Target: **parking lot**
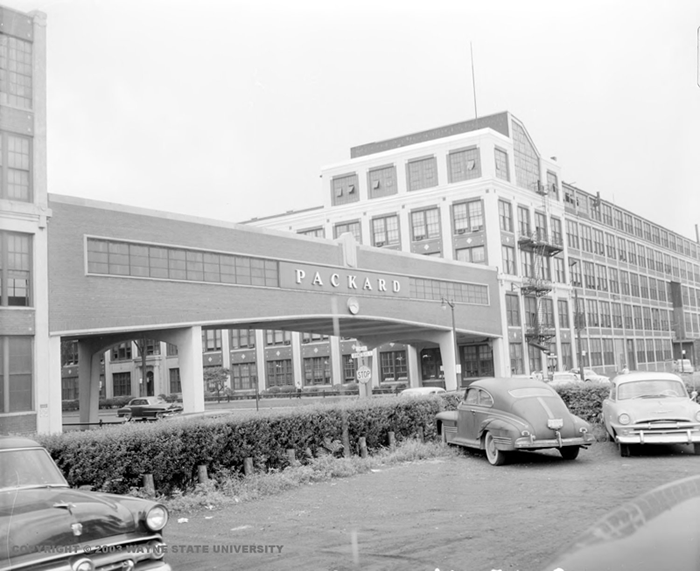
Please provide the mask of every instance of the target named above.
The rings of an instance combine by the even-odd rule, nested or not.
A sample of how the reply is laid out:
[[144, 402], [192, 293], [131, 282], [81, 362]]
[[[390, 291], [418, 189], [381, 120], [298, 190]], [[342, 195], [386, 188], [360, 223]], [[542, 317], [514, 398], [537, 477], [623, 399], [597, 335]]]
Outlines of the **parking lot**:
[[693, 456], [688, 446], [642, 448], [629, 458], [621, 458], [614, 443], [601, 442], [582, 452], [576, 461], [564, 461], [556, 452], [522, 453], [509, 465], [493, 468], [480, 453], [458, 451], [441, 459], [396, 466], [350, 478], [313, 485], [262, 500], [240, 504], [226, 510], [206, 509], [196, 513], [174, 514], [164, 534], [169, 545], [168, 561], [177, 568], [288, 570], [427, 570], [480, 571], [503, 570], [538, 571], [560, 549], [611, 509], [659, 485], [700, 472], [700, 456]]

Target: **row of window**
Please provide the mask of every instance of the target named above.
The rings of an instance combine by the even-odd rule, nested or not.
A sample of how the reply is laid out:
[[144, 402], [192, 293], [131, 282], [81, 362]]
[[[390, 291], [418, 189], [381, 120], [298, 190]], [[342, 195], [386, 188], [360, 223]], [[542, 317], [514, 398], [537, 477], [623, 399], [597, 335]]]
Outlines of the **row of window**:
[[[634, 242], [627, 240], [631, 244], [636, 244], [643, 249], [644, 245], [639, 243], [640, 239], [690, 258], [698, 259], [698, 248], [697, 243], [677, 235], [651, 223], [640, 219], [588, 195], [582, 195], [592, 204], [588, 212], [591, 218], [608, 226], [634, 237]], [[586, 239], [588, 243], [592, 240], [597, 253], [602, 253], [603, 233], [612, 238], [613, 235], [600, 229], [568, 219], [567, 226], [571, 225], [571, 234], [578, 237], [577, 227], [580, 223], [581, 237]]]
[[25, 109], [32, 109], [32, 46], [30, 42], [0, 33], [0, 104], [13, 106]]
[[0, 306], [30, 306], [32, 302], [30, 298], [30, 282], [32, 262], [32, 235], [0, 231]]

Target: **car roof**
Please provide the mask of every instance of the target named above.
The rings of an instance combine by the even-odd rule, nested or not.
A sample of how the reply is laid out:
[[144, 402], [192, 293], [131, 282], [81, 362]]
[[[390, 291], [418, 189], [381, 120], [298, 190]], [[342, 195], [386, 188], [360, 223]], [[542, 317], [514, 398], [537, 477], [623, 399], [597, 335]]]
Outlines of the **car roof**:
[[677, 374], [665, 372], [655, 372], [635, 371], [616, 376], [613, 380], [613, 384], [622, 384], [628, 382], [647, 380], [674, 380], [683, 383], [683, 381]]
[[41, 448], [40, 444], [33, 440], [25, 437], [11, 436], [0, 436], [0, 450], [9, 450], [27, 448]]
[[491, 378], [484, 378], [473, 382], [468, 388], [472, 388], [477, 387], [482, 388], [496, 394], [505, 394], [507, 391], [519, 388], [526, 388], [547, 386], [547, 384], [540, 380], [527, 377], [508, 377], [502, 378], [495, 377]]

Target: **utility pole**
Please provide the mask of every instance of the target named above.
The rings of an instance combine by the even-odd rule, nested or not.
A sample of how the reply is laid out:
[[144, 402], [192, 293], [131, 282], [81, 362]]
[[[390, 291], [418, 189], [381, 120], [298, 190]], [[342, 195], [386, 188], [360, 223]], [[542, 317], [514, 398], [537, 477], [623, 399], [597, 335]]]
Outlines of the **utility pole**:
[[574, 312], [577, 346], [577, 359], [580, 377], [583, 382], [584, 378], [584, 374], [583, 359], [581, 337], [581, 331], [583, 327], [581, 312], [579, 310], [579, 304], [578, 289], [574, 289], [575, 312]]

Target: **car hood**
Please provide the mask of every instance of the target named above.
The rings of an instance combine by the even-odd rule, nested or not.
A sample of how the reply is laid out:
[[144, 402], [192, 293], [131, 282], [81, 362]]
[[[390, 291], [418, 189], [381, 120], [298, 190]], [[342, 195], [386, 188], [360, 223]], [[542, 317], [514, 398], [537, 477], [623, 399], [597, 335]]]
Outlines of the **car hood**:
[[0, 539], [0, 563], [32, 546], [71, 546], [136, 531], [139, 525], [131, 511], [112, 497], [98, 493], [64, 488], [39, 488], [21, 489], [0, 491], [0, 529], [3, 536]]
[[632, 399], [618, 403], [616, 407], [618, 412], [625, 412], [631, 416], [633, 423], [667, 419], [695, 421], [695, 412], [700, 409], [700, 405], [686, 398], [664, 397], [666, 398], [644, 398]]
[[512, 406], [512, 412], [523, 419], [530, 424], [535, 433], [538, 438], [549, 438], [555, 436], [555, 432], [547, 426], [548, 420], [553, 419], [559, 419], [563, 420], [563, 426], [561, 430], [562, 435], [567, 436], [571, 436], [576, 433], [575, 418], [570, 412], [563, 401], [559, 398], [545, 397], [530, 397], [516, 400]]
[[671, 568], [675, 571], [696, 571], [700, 550], [696, 539], [700, 534], [700, 519], [696, 516], [700, 508], [700, 476], [695, 476], [661, 486], [617, 508], [582, 534], [572, 545], [566, 548], [544, 567], [543, 571], [565, 570], [570, 571], [617, 571], [621, 570], [652, 571]]

